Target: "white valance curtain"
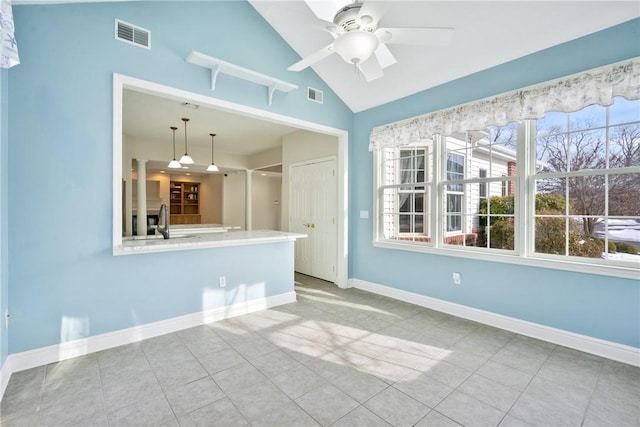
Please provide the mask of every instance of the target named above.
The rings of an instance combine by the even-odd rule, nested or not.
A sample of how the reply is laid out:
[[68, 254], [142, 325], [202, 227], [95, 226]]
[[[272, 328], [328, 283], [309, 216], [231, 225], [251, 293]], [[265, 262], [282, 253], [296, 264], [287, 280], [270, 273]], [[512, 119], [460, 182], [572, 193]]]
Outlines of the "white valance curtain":
[[17, 45], [14, 33], [15, 30], [12, 11], [11, 0], [0, 0], [0, 68], [9, 68], [20, 63]]
[[382, 148], [404, 146], [437, 135], [448, 135], [476, 130], [482, 130], [491, 125], [500, 126], [516, 121], [542, 118], [549, 111], [574, 112], [593, 104], [612, 105], [615, 96], [622, 96], [629, 100], [640, 100], [640, 57], [629, 60], [526, 88], [424, 115], [374, 128], [371, 132], [369, 150], [374, 151]]

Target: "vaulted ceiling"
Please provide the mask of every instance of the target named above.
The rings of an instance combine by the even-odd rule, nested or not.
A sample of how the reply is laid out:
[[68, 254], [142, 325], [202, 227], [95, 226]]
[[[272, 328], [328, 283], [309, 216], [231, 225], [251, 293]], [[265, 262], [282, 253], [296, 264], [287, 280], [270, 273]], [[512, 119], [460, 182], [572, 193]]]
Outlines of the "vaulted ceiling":
[[[443, 46], [405, 45], [395, 44], [387, 46], [398, 62], [384, 69], [384, 76], [368, 83], [354, 66], [346, 62], [335, 53], [312, 65], [313, 69], [355, 113], [443, 84], [447, 82], [598, 31], [640, 16], [640, 4], [636, 1], [421, 1], [381, 1], [363, 0], [382, 27], [451, 27], [455, 29], [451, 42]], [[351, 0], [301, 1], [248, 0], [253, 6], [300, 56], [304, 57], [332, 43], [335, 38], [321, 25], [316, 25], [318, 18], [331, 22], [335, 12]]]
[[[380, 25], [387, 27], [451, 27], [455, 29], [451, 43], [445, 46], [418, 46], [388, 45], [398, 62], [384, 69], [384, 77], [367, 82], [354, 66], [344, 61], [334, 53], [311, 67], [354, 112], [362, 111], [576, 38], [604, 29], [640, 16], [640, 7], [637, 1], [523, 1], [434, 1], [430, 0], [398, 1], [381, 1], [363, 0], [372, 10], [380, 12]], [[180, 103], [133, 93], [125, 99], [125, 132], [132, 138], [143, 136], [169, 142], [169, 125], [183, 126], [170, 118], [187, 116], [193, 119], [190, 123], [193, 139], [191, 143], [209, 146], [211, 129], [198, 127], [202, 123], [225, 123], [212, 129], [220, 135], [216, 139], [217, 150], [245, 155], [278, 146], [281, 136], [296, 130], [290, 127], [247, 118], [237, 119], [222, 111], [185, 109]], [[284, 0], [249, 0], [249, 2], [298, 54], [303, 57], [333, 42], [332, 34], [312, 24], [320, 18], [331, 21], [335, 12], [350, 0]], [[13, 4], [74, 3], [84, 0], [13, 0]], [[135, 117], [158, 116], [165, 126], [159, 127]], [[254, 135], [261, 134], [261, 144], [256, 145]], [[245, 139], [255, 141], [250, 145], [244, 144]]]

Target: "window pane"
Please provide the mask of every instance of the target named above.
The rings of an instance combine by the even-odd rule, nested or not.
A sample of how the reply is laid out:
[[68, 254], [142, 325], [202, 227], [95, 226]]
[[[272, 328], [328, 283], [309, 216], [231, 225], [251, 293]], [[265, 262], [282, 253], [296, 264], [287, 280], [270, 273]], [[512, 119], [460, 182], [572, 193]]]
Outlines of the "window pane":
[[568, 139], [566, 134], [559, 134], [543, 135], [539, 133], [536, 139], [536, 154], [538, 162], [537, 166], [538, 172], [563, 172], [567, 170], [568, 160]]
[[447, 214], [446, 219], [446, 231], [448, 232], [452, 232], [461, 231], [461, 223], [462, 225], [461, 215], [457, 214]]
[[[424, 227], [428, 224], [425, 213], [425, 199], [429, 200], [427, 196], [428, 187], [423, 186], [419, 187], [411, 185], [402, 185], [402, 186], [386, 188], [381, 192], [382, 196], [382, 233], [385, 239], [394, 239], [407, 240], [402, 236], [415, 235], [413, 234], [424, 236], [428, 229]], [[431, 239], [421, 239], [420, 241], [428, 242]]]
[[566, 201], [566, 178], [554, 178], [550, 179], [536, 179], [535, 182], [536, 193], [535, 198], [535, 208], [536, 214], [558, 214], [562, 215], [565, 213]]
[[514, 250], [515, 234], [515, 220], [516, 216], [515, 207], [515, 198], [512, 196], [493, 196], [486, 200], [480, 203], [478, 222], [478, 227], [473, 229], [478, 235], [477, 241], [479, 246], [497, 249]]
[[412, 232], [411, 227], [411, 216], [409, 215], [401, 215], [403, 214], [399, 215], [399, 232], [402, 233], [408, 233]]
[[609, 167], [614, 168], [640, 166], [640, 124], [636, 123], [612, 127], [609, 134]]
[[640, 173], [635, 173], [631, 174], [613, 174], [608, 176], [609, 198], [608, 214], [615, 216], [621, 215], [628, 216], [640, 216]]
[[[588, 169], [601, 169], [606, 167], [606, 133], [605, 128], [591, 131], [578, 131], [569, 135], [569, 149], [568, 170], [573, 171], [578, 171]], [[563, 171], [567, 170], [567, 166], [563, 164], [561, 169], [556, 170]]]
[[517, 139], [517, 122], [512, 122], [504, 126], [489, 126], [487, 130], [488, 132], [487, 139], [491, 144], [495, 144], [510, 148], [515, 150]]
[[609, 107], [609, 121], [611, 125], [636, 122], [640, 121], [640, 100], [629, 101], [622, 97], [616, 97], [613, 105]]
[[551, 135], [562, 133], [566, 133], [568, 130], [568, 125], [567, 116], [565, 113], [555, 112], [548, 112], [543, 119], [537, 120], [536, 124], [538, 137], [547, 137]]
[[424, 182], [426, 174], [425, 173], [425, 149], [416, 149], [404, 150], [400, 150], [399, 168], [400, 172], [397, 178], [399, 183], [411, 183]]
[[595, 128], [604, 126], [606, 123], [606, 107], [595, 105], [591, 105], [577, 112], [570, 114], [570, 131], [576, 131]]
[[446, 168], [447, 176], [447, 180], [460, 180], [464, 179], [464, 156], [457, 154], [449, 152], [447, 155], [447, 164]]
[[605, 177], [602, 175], [596, 175], [594, 176], [589, 176], [573, 177], [568, 179], [569, 187], [569, 210], [571, 215], [582, 215], [586, 216], [601, 215], [605, 215]]
[[638, 254], [640, 247], [640, 219], [638, 219], [619, 217], [621, 218], [611, 218], [598, 224], [596, 236], [602, 239], [606, 239], [608, 244], [605, 248], [606, 258], [610, 260], [640, 262], [640, 256]]
[[[487, 197], [487, 195], [488, 183], [479, 183], [478, 186], [479, 198], [483, 199]], [[487, 170], [485, 169], [479, 169], [479, 178], [486, 178], [487, 176]]]

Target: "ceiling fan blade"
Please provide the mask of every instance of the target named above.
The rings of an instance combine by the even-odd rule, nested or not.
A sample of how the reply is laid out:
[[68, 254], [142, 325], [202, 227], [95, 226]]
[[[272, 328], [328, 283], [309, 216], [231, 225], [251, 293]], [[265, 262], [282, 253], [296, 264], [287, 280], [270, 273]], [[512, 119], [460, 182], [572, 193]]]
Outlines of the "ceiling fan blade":
[[320, 19], [325, 21], [332, 22], [337, 10], [338, 10], [352, 2], [349, 0], [338, 0], [328, 1], [308, 0], [304, 0], [307, 5], [316, 16]]
[[288, 71], [300, 71], [314, 64], [327, 57], [334, 52], [333, 43], [332, 43], [305, 57], [298, 62], [288, 67]]
[[381, 66], [376, 56], [373, 56], [363, 63], [357, 66], [367, 82], [370, 82], [379, 78], [383, 77], [384, 74]]
[[302, 11], [298, 8], [292, 8], [296, 4], [292, 4], [290, 8], [288, 5], [280, 8], [273, 8], [267, 9], [266, 15], [270, 21], [296, 27], [301, 31], [302, 31], [312, 28], [333, 33], [340, 32], [341, 28], [339, 28], [332, 22], [332, 18], [325, 20]]
[[389, 49], [384, 43], [380, 43], [374, 53], [380, 65], [383, 69], [396, 63], [397, 61]]
[[433, 27], [429, 28], [379, 28], [375, 33], [381, 42], [389, 44], [421, 45], [436, 46], [445, 46], [451, 43], [454, 31], [454, 28], [444, 28]]

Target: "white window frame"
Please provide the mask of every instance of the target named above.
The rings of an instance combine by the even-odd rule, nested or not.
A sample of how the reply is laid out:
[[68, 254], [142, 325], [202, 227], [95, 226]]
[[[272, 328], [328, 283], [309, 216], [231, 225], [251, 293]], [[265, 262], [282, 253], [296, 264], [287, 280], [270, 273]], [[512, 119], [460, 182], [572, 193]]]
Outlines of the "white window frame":
[[[444, 164], [443, 166], [444, 174], [442, 178], [445, 191], [443, 197], [444, 214], [445, 218], [443, 225], [443, 229], [446, 236], [452, 236], [465, 234], [468, 230], [466, 230], [466, 220], [465, 216], [466, 208], [465, 184], [461, 182], [457, 182], [451, 183], [449, 179], [448, 161], [449, 155], [457, 156], [462, 159], [461, 163], [463, 168], [461, 179], [453, 181], [461, 181], [465, 179], [468, 170], [467, 157], [465, 154], [461, 154], [452, 150], [446, 150], [443, 159]], [[449, 222], [450, 218], [449, 211], [449, 197], [450, 195], [454, 196], [460, 200], [459, 213], [460, 229], [449, 230]], [[461, 186], [463, 190], [459, 191], [450, 190], [451, 186]]]
[[[416, 174], [415, 178], [413, 182], [405, 183], [401, 182], [402, 172], [402, 159], [403, 161], [402, 151], [412, 151], [411, 160], [414, 167], [418, 151], [422, 151], [425, 158], [424, 165], [424, 178], [428, 177], [429, 169], [427, 151], [427, 147], [402, 147], [398, 149], [399, 154], [396, 167], [397, 173], [396, 178], [398, 178], [396, 184], [400, 186], [397, 190], [398, 194], [405, 193], [415, 197], [416, 194], [423, 194], [423, 209], [422, 213], [423, 219], [423, 232], [415, 232], [415, 218], [417, 213], [415, 210], [415, 198], [411, 205], [411, 211], [407, 213], [400, 212], [400, 208], [399, 201], [395, 202], [398, 204], [398, 221], [396, 225], [396, 235], [399, 237], [416, 237], [421, 236], [430, 237], [429, 223], [424, 220], [428, 215], [429, 201], [429, 186], [417, 181], [417, 166], [410, 169]], [[405, 215], [411, 217], [411, 225], [414, 230], [409, 232], [404, 232], [400, 230], [400, 216]], [[402, 186], [412, 186], [412, 189], [402, 189]], [[422, 190], [418, 190], [417, 187], [422, 187]]]
[[[535, 120], [525, 120], [518, 124], [517, 169], [516, 175], [507, 179], [515, 182], [516, 189], [514, 199], [516, 217], [514, 251], [508, 251], [490, 248], [448, 245], [443, 243], [443, 234], [446, 227], [444, 215], [445, 191], [441, 171], [446, 174], [446, 152], [443, 148], [443, 137], [435, 136], [432, 151], [433, 181], [429, 184], [431, 205], [429, 208], [431, 228], [431, 240], [429, 244], [407, 241], [385, 240], [379, 229], [380, 204], [376, 203], [373, 246], [383, 248], [398, 249], [431, 254], [468, 258], [476, 260], [514, 264], [578, 272], [631, 279], [638, 279], [640, 271], [640, 265], [629, 264], [591, 258], [568, 257], [535, 253], [534, 227], [526, 224], [535, 218], [535, 177], [536, 165], [535, 140], [536, 124]], [[374, 151], [374, 196], [374, 201], [379, 201], [378, 197], [381, 162], [378, 151]], [[485, 182], [503, 181], [505, 177], [465, 180], [465, 184]], [[439, 205], [444, 209], [432, 209]]]
[[[486, 182], [480, 182], [478, 185], [478, 197], [480, 201], [484, 200], [489, 198], [489, 192], [488, 183]], [[478, 178], [483, 179], [483, 178], [487, 178], [488, 170], [484, 168], [479, 168], [478, 171]]]
[[[424, 193], [423, 204], [423, 233], [407, 232], [400, 232], [399, 225], [399, 206], [395, 206], [397, 218], [394, 224], [394, 234], [398, 239], [384, 239], [388, 241], [398, 242], [400, 244], [412, 244], [416, 238], [427, 238], [432, 242], [433, 224], [429, 219], [433, 216], [429, 210], [432, 205], [432, 198], [433, 188], [432, 181], [429, 181], [430, 172], [433, 162], [428, 160], [434, 155], [428, 151], [432, 147], [418, 144], [406, 146], [407, 147], [396, 148], [398, 155], [394, 166], [396, 178], [393, 184], [385, 182], [387, 175], [386, 165], [384, 161], [384, 155], [381, 150], [374, 152], [376, 173], [374, 173], [375, 181], [374, 189], [375, 193], [374, 198], [377, 201], [375, 211], [376, 236], [384, 236], [385, 228], [384, 212], [385, 210], [385, 200], [384, 191], [390, 189], [395, 189], [397, 193], [406, 192], [416, 193], [417, 192]], [[401, 184], [399, 177], [401, 159], [399, 153], [403, 150], [412, 151], [423, 150], [425, 155], [424, 174], [424, 182], [409, 183]], [[400, 190], [401, 186], [414, 187], [423, 187], [423, 190]], [[397, 194], [393, 203], [399, 205]], [[430, 245], [431, 242], [420, 242], [424, 245]], [[415, 216], [415, 211], [411, 213]]]

